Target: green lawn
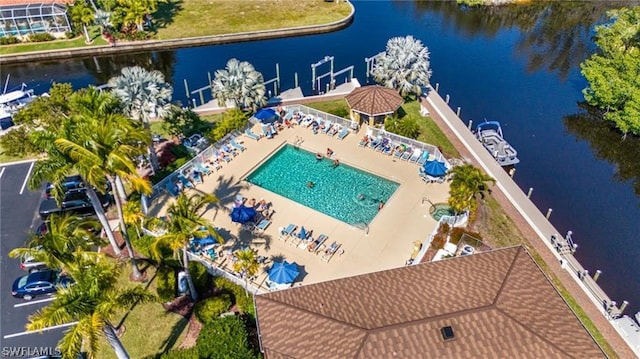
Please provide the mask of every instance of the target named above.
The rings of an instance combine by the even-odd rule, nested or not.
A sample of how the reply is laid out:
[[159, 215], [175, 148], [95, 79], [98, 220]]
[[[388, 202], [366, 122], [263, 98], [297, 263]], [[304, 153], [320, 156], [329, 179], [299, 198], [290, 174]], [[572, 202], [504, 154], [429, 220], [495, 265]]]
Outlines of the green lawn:
[[[336, 3], [319, 0], [306, 0], [302, 1], [288, 0], [267, 1], [263, 0], [246, 1], [176, 0], [169, 0], [165, 3], [160, 2], [158, 10], [154, 15], [154, 22], [157, 32], [151, 38], [160, 40], [246, 32], [260, 30], [269, 30], [291, 27], [324, 24], [345, 18], [351, 12], [351, 7], [345, 2]], [[99, 28], [94, 26], [90, 30], [90, 35], [94, 40], [92, 44], [87, 45], [84, 41], [84, 35], [70, 40], [59, 40], [47, 42], [7, 45], [0, 47], [0, 55], [37, 51], [104, 45], [108, 44], [100, 35]]]
[[19, 44], [13, 45], [5, 45], [0, 47], [0, 55], [39, 51], [54, 50], [71, 48], [104, 45], [108, 43], [100, 35], [100, 29], [97, 27], [92, 27], [89, 32], [90, 36], [94, 41], [90, 44], [86, 44], [84, 34], [73, 39], [66, 39], [44, 42]]
[[[178, 347], [186, 333], [188, 321], [183, 317], [174, 313], [166, 312], [159, 302], [148, 303], [136, 305], [132, 310], [114, 318], [113, 324], [117, 325], [121, 319], [126, 330], [120, 339], [132, 358], [142, 358], [164, 352]], [[117, 359], [106, 340], [101, 344], [99, 357], [106, 359]], [[119, 282], [121, 286], [142, 285], [129, 281], [130, 270], [127, 266], [121, 275]], [[153, 278], [156, 268], [150, 267], [147, 271], [147, 277], [150, 281], [148, 289], [151, 293], [156, 293], [156, 284]]]
[[320, 0], [286, 0], [268, 1], [264, 0], [244, 1], [232, 1], [190, 0], [186, 1], [170, 0], [167, 4], [159, 3], [159, 9], [154, 16], [157, 31], [156, 39], [170, 39], [243, 32], [322, 24], [328, 23], [342, 19], [350, 13], [351, 7], [345, 2], [331, 3]]

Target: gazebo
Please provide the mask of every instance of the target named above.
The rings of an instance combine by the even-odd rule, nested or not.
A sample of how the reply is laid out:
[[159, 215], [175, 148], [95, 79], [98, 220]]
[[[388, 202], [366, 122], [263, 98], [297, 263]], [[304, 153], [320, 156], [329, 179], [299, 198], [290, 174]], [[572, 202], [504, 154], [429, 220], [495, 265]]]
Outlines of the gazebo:
[[402, 98], [395, 89], [385, 87], [377, 85], [370, 85], [357, 88], [348, 95], [345, 98], [350, 108], [350, 113], [351, 119], [360, 123], [365, 122], [372, 126], [377, 123], [383, 123], [386, 116], [395, 113], [404, 102]]

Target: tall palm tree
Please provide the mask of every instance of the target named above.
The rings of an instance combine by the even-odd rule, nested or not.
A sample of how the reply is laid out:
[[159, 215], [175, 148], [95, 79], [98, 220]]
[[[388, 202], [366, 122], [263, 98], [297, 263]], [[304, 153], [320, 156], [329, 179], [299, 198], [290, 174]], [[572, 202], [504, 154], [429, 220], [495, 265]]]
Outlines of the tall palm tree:
[[76, 1], [71, 7], [71, 12], [70, 12], [73, 22], [82, 24], [85, 37], [86, 43], [90, 43], [91, 39], [88, 32], [88, 27], [94, 20], [95, 9], [89, 6], [86, 2], [82, 1]]
[[59, 151], [69, 156], [83, 178], [91, 178], [98, 188], [107, 190], [104, 181], [108, 181], [113, 191], [118, 213], [121, 233], [125, 241], [134, 272], [134, 278], [140, 278], [141, 274], [136, 262], [134, 252], [129, 239], [122, 209], [122, 199], [125, 195], [120, 192], [122, 187], [117, 182], [121, 180], [129, 185], [133, 190], [145, 193], [151, 192], [151, 184], [138, 174], [134, 158], [144, 153], [145, 149], [141, 144], [151, 135], [147, 132], [121, 115], [101, 110], [95, 103], [102, 104], [101, 98], [105, 102], [109, 103], [111, 95], [107, 93], [100, 93], [94, 87], [78, 93], [75, 103], [78, 113], [74, 118], [75, 122], [73, 129], [74, 138], [57, 138], [54, 143]]
[[129, 24], [135, 24], [138, 31], [144, 31], [143, 25], [146, 19], [146, 16], [153, 13], [157, 11], [159, 0], [117, 0], [118, 4], [123, 8], [124, 16], [124, 21]]
[[156, 259], [161, 260], [161, 247], [168, 247], [173, 251], [176, 258], [182, 250], [182, 263], [189, 287], [190, 293], [193, 300], [197, 300], [197, 293], [188, 270], [188, 265], [187, 246], [190, 240], [196, 236], [201, 236], [207, 233], [217, 238], [218, 242], [222, 244], [223, 240], [218, 234], [208, 220], [201, 217], [203, 211], [211, 204], [218, 202], [218, 198], [213, 195], [209, 194], [202, 195], [197, 193], [189, 196], [183, 193], [169, 207], [167, 211], [168, 219], [167, 230], [167, 234], [158, 237], [152, 247], [152, 251], [157, 258]]
[[235, 256], [237, 260], [233, 265], [234, 271], [242, 274], [245, 281], [245, 292], [248, 296], [247, 284], [248, 278], [253, 276], [257, 273], [260, 268], [260, 266], [257, 260], [256, 254], [253, 249], [247, 248], [247, 249], [236, 252]]
[[36, 262], [43, 262], [48, 268], [66, 271], [71, 266], [80, 258], [89, 259], [100, 254], [93, 251], [93, 247], [102, 245], [100, 238], [95, 235], [99, 228], [99, 223], [93, 219], [76, 217], [67, 214], [59, 216], [54, 214], [51, 215], [47, 224], [47, 231], [43, 234], [30, 233], [27, 243], [27, 247], [16, 248], [10, 251], [8, 255], [13, 258], [18, 258], [28, 256], [32, 257]]
[[249, 109], [256, 110], [266, 104], [266, 88], [264, 84], [263, 76], [260, 72], [256, 71], [253, 65], [248, 62], [239, 60], [232, 58], [227, 63], [226, 68], [215, 71], [215, 77], [212, 83], [212, 88], [219, 105], [225, 107], [228, 101], [233, 102], [234, 106], [244, 110]]
[[145, 217], [144, 213], [142, 211], [142, 207], [140, 201], [129, 201], [123, 205], [123, 219], [126, 224], [134, 227], [139, 237], [140, 235], [140, 227], [141, 227]]
[[453, 176], [450, 186], [450, 193], [449, 204], [455, 211], [459, 213], [469, 209], [473, 211], [477, 207], [476, 197], [479, 193], [484, 198], [484, 192], [487, 188], [487, 182], [495, 184], [496, 180], [486, 174], [478, 168], [471, 165], [455, 166], [451, 171]]
[[47, 306], [29, 317], [29, 322], [26, 326], [27, 330], [40, 330], [52, 326], [76, 322], [64, 335], [58, 345], [64, 358], [76, 358], [83, 351], [91, 358], [99, 358], [99, 343], [101, 338], [106, 339], [119, 359], [130, 359], [129, 355], [119, 339], [112, 321], [117, 313], [124, 309], [129, 309], [135, 304], [154, 300], [154, 296], [141, 286], [122, 288], [118, 287], [119, 267], [111, 261], [103, 260], [93, 261], [82, 261], [73, 269], [68, 272], [77, 283], [67, 288], [62, 288], [57, 291], [55, 299]]
[[430, 68], [429, 53], [428, 48], [423, 45], [421, 41], [410, 36], [404, 37], [395, 37], [388, 40], [385, 52], [381, 53], [376, 57], [374, 66], [372, 70], [372, 75], [377, 82], [386, 87], [397, 89], [401, 96], [406, 97], [413, 95], [418, 96], [423, 92], [421, 88], [428, 85], [432, 72]]
[[[112, 78], [108, 82], [116, 96], [121, 102], [127, 115], [134, 119], [142, 122], [147, 130], [150, 128], [149, 122], [151, 118], [161, 118], [165, 116], [171, 108], [172, 88], [165, 80], [164, 75], [158, 71], [148, 71], [143, 68], [138, 66], [122, 68], [120, 76]], [[149, 147], [149, 154], [152, 168], [156, 173], [159, 169], [157, 155], [151, 137], [145, 142]]]

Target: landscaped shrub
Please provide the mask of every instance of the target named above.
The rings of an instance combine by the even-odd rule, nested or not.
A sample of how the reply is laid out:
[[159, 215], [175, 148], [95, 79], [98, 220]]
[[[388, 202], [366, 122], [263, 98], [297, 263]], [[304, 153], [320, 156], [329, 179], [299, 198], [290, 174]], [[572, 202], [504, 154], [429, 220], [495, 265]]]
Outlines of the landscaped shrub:
[[227, 312], [231, 306], [232, 302], [229, 294], [223, 293], [222, 294], [212, 297], [206, 299], [199, 302], [195, 305], [194, 312], [197, 318], [200, 322], [204, 324], [208, 324], [219, 318], [221, 314]]
[[163, 354], [159, 358], [155, 355], [149, 357], [146, 359], [199, 359], [201, 358], [198, 352], [198, 347], [192, 347], [192, 348], [181, 350], [173, 350]]
[[65, 37], [68, 39], [72, 39], [76, 36], [73, 31], [68, 31], [66, 32], [65, 33]]
[[442, 249], [446, 243], [448, 234], [450, 230], [450, 226], [446, 223], [442, 223], [439, 227], [437, 232], [434, 237], [431, 243], [431, 246], [435, 249]]
[[207, 271], [206, 267], [201, 263], [193, 261], [189, 261], [189, 271], [196, 290], [199, 295], [203, 295], [207, 292], [211, 285], [211, 277]]
[[408, 138], [417, 139], [420, 134], [420, 128], [415, 118], [409, 116], [405, 116], [402, 118], [395, 117], [387, 117], [384, 124], [385, 126], [385, 130]]
[[214, 126], [213, 130], [209, 132], [208, 137], [213, 143], [221, 139], [230, 132], [244, 128], [247, 125], [248, 121], [247, 115], [239, 109], [234, 108], [229, 110], [224, 113], [222, 117]]
[[215, 321], [209, 324], [204, 326], [198, 338], [196, 346], [199, 354], [201, 358], [247, 359], [256, 358], [260, 356], [252, 350], [249, 344], [247, 331], [241, 318], [234, 316], [228, 316]]
[[474, 232], [466, 228], [460, 227], [455, 227], [451, 229], [450, 234], [450, 242], [457, 245], [459, 242], [464, 233], [479, 240], [482, 240], [482, 237], [480, 233]]
[[50, 34], [48, 33], [36, 33], [34, 34], [30, 34], [28, 37], [28, 41], [31, 42], [41, 42], [52, 41], [56, 39]]
[[210, 130], [213, 124], [204, 120], [190, 108], [184, 109], [177, 107], [173, 107], [167, 116], [165, 117], [163, 126], [171, 135], [189, 137], [195, 134], [204, 134]]
[[0, 137], [0, 144], [3, 150], [2, 154], [15, 157], [23, 157], [35, 155], [39, 153], [38, 149], [29, 138], [29, 130], [25, 127], [16, 127], [8, 131], [4, 136]]
[[252, 318], [255, 318], [255, 309], [252, 295], [247, 295], [246, 291], [240, 286], [232, 282], [225, 278], [221, 277], [213, 277], [213, 284], [214, 288], [218, 288], [224, 292], [230, 293], [233, 295], [232, 300], [234, 300], [240, 311], [248, 315]]
[[16, 44], [20, 42], [21, 42], [17, 37], [13, 36], [7, 36], [5, 37], [0, 37], [0, 45], [7, 45]]
[[157, 272], [156, 283], [156, 289], [158, 298], [163, 302], [169, 302], [176, 298], [176, 289], [177, 282], [175, 269], [173, 267], [164, 265], [158, 268]]

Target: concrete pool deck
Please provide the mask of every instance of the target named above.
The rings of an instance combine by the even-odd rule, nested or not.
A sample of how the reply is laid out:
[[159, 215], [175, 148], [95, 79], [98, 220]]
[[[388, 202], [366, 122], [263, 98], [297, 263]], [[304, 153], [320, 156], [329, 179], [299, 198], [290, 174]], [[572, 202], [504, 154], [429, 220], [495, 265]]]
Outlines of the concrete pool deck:
[[[202, 215], [220, 229], [227, 242], [222, 248], [236, 250], [248, 246], [257, 250], [259, 255], [298, 263], [303, 269], [301, 277], [296, 283], [308, 284], [403, 266], [414, 250], [414, 241], [424, 242], [437, 223], [428, 213], [430, 205], [423, 197], [434, 203], [447, 202], [449, 187], [447, 182], [427, 184], [418, 177], [418, 165], [376, 152], [371, 149], [358, 147], [358, 143], [365, 133], [365, 128], [358, 133], [351, 133], [343, 140], [323, 134], [314, 135], [311, 129], [297, 126], [280, 132], [272, 139], [263, 138], [258, 141], [242, 136], [246, 149], [230, 162], [223, 164], [221, 169], [204, 178], [204, 182], [186, 193], [202, 192], [215, 194], [221, 201]], [[329, 146], [341, 162], [389, 179], [401, 185], [369, 225], [368, 231], [354, 227], [331, 217], [247, 182], [243, 180], [249, 173], [285, 143], [294, 144], [298, 138], [304, 139], [300, 147], [310, 151], [324, 153]], [[271, 225], [262, 232], [254, 233], [242, 230], [239, 224], [231, 222], [230, 211], [237, 194], [258, 200], [262, 198], [272, 203], [274, 212]], [[334, 241], [340, 242], [343, 255], [335, 254], [328, 263], [321, 260], [322, 254], [315, 254], [279, 239], [279, 229], [291, 223], [313, 230], [313, 238], [321, 234], [329, 236], [324, 246], [328, 246]], [[150, 215], [162, 215], [174, 199], [165, 192], [154, 199], [150, 206]], [[255, 283], [259, 285], [265, 281], [266, 274], [261, 271]], [[229, 266], [230, 261], [225, 259], [222, 267]]]

